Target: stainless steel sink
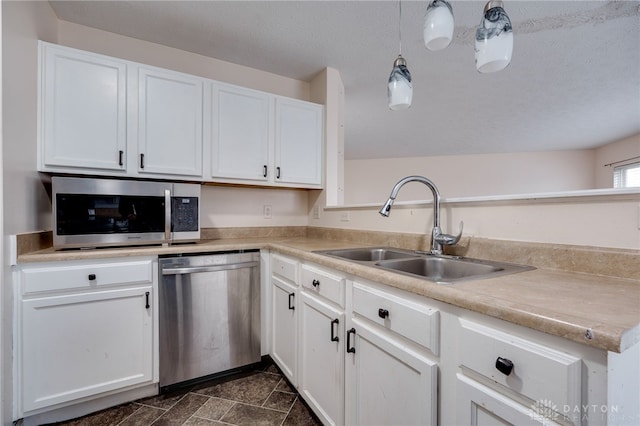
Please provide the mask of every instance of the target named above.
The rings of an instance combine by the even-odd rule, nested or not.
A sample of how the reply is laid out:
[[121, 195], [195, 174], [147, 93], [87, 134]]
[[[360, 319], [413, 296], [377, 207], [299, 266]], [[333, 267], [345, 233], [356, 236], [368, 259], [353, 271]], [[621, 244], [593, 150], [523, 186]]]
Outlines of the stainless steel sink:
[[319, 251], [315, 253], [352, 261], [378, 268], [443, 284], [451, 284], [456, 282], [481, 279], [527, 271], [535, 268], [530, 266], [453, 256], [437, 255], [387, 247], [370, 247], [366, 248], [359, 248]]
[[533, 269], [533, 267], [506, 263], [467, 258], [446, 257], [430, 255], [425, 255], [418, 258], [402, 260], [385, 261], [377, 262], [375, 266], [388, 270], [409, 275], [421, 277], [440, 283], [451, 283], [465, 280], [486, 278], [515, 273]]
[[367, 248], [362, 248], [344, 249], [320, 251], [318, 253], [334, 257], [356, 261], [363, 262], [380, 261], [384, 260], [408, 258], [415, 258], [421, 256], [413, 252], [400, 249], [382, 247], [371, 247]]

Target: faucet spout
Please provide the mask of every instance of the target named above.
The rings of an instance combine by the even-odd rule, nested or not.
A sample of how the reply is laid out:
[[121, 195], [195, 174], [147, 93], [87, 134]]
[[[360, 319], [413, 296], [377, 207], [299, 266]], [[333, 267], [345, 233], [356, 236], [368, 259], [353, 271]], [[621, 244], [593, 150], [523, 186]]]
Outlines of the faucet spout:
[[379, 212], [382, 216], [387, 217], [390, 215], [390, 211], [392, 207], [400, 189], [406, 184], [410, 182], [420, 182], [427, 186], [431, 191], [433, 196], [433, 219], [432, 240], [431, 253], [436, 254], [442, 254], [442, 246], [456, 244], [459, 240], [462, 233], [462, 223], [461, 221], [460, 231], [457, 236], [453, 236], [442, 233], [440, 227], [440, 194], [435, 184], [427, 178], [422, 176], [407, 176], [396, 183], [392, 190], [388, 199]]

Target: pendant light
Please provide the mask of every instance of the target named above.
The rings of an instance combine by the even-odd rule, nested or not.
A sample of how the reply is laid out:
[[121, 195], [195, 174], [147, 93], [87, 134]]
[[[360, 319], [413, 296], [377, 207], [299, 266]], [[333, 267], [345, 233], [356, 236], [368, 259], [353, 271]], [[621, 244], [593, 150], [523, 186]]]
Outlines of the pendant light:
[[402, 56], [402, 45], [401, 28], [402, 8], [401, 1], [399, 1], [399, 53], [393, 64], [393, 68], [388, 81], [388, 105], [391, 110], [401, 110], [409, 108], [412, 102], [413, 89], [411, 81], [411, 75], [407, 67], [406, 61]]
[[513, 33], [510, 19], [503, 8], [503, 2], [499, 0], [490, 0], [485, 6], [482, 20], [476, 31], [475, 48], [475, 60], [477, 70], [482, 73], [486, 73], [499, 71], [505, 68], [511, 61], [513, 46]]
[[454, 29], [454, 19], [451, 5], [445, 0], [434, 0], [429, 3], [424, 19], [423, 35], [425, 46], [428, 50], [435, 51], [446, 48], [452, 40]]

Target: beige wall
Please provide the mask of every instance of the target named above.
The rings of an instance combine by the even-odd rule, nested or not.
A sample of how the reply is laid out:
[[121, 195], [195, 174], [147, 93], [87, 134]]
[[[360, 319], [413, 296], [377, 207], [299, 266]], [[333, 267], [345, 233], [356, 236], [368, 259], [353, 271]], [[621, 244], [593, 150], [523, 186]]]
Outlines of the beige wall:
[[[308, 218], [308, 192], [301, 190], [273, 189], [263, 188], [242, 188], [219, 186], [212, 186], [204, 185], [202, 189], [201, 223], [203, 227], [210, 228], [240, 227], [253, 226], [263, 227], [282, 226], [306, 226]], [[272, 216], [269, 220], [264, 217], [264, 205], [270, 205]]]
[[[611, 144], [606, 145], [596, 150], [596, 188], [609, 188], [613, 187], [613, 175], [614, 167], [606, 165], [613, 163], [636, 157], [640, 157], [640, 133], [633, 136]], [[640, 161], [640, 158], [635, 158], [634, 162]]]
[[3, 146], [4, 206], [4, 232], [8, 234], [45, 229], [50, 229], [48, 216], [50, 209], [49, 201], [36, 169], [36, 112], [37, 90], [37, 39], [57, 42], [57, 20], [47, 2], [2, 2], [3, 14], [2, 40], [3, 44]]
[[[45, 229], [48, 199], [36, 170], [36, 147], [37, 39], [55, 42], [57, 35], [57, 21], [47, 2], [12, 2], [2, 1], [2, 127], [3, 219], [3, 242], [6, 248], [7, 234], [34, 230]], [[8, 250], [4, 249], [3, 276], [0, 294], [2, 316], [1, 369], [2, 402], [0, 422], [11, 425], [13, 396], [12, 357], [12, 334], [13, 296], [9, 263], [7, 257]]]
[[141, 63], [165, 68], [267, 92], [304, 100], [310, 100], [310, 83], [293, 79], [227, 62], [181, 50], [124, 36], [64, 21], [59, 21], [59, 30], [58, 43], [67, 46]]
[[[437, 186], [443, 198], [450, 198], [566, 191], [591, 189], [595, 188], [594, 164], [595, 158], [594, 150], [563, 151], [468, 155], [403, 158], [361, 160], [345, 160], [345, 205], [385, 201], [395, 182], [408, 175], [422, 175], [432, 180]], [[422, 200], [431, 199], [431, 193], [421, 184], [410, 184], [401, 191], [398, 200]]]
[[[459, 222], [464, 221], [463, 235], [503, 240], [590, 246], [640, 250], [640, 192], [617, 195], [518, 200], [443, 203], [441, 210], [441, 226], [446, 233], [457, 234]], [[309, 226], [421, 234], [430, 234], [433, 223], [432, 204], [421, 202], [399, 202], [393, 208], [390, 216], [386, 219], [377, 213], [386, 198], [378, 203], [370, 206], [331, 208], [320, 208], [320, 219], [309, 218]]]
[[[429, 233], [433, 222], [431, 192], [421, 183], [410, 183], [400, 191], [396, 204], [389, 218], [384, 218], [376, 212], [386, 200], [394, 184], [403, 177], [412, 174], [423, 175], [435, 181], [445, 201], [442, 206], [441, 219], [445, 232], [456, 234], [460, 220], [465, 222], [464, 235], [496, 239], [630, 249], [640, 250], [640, 191], [629, 191], [615, 195], [591, 195], [569, 196], [558, 194], [595, 188], [596, 164], [596, 150], [582, 150], [512, 154], [502, 154], [345, 161], [345, 206], [325, 208], [320, 199], [314, 201], [321, 209], [320, 219], [309, 218], [309, 225], [313, 226], [409, 233]], [[459, 200], [467, 197], [479, 197], [480, 200]], [[524, 193], [532, 196], [510, 196]], [[557, 193], [554, 197], [545, 193]]]

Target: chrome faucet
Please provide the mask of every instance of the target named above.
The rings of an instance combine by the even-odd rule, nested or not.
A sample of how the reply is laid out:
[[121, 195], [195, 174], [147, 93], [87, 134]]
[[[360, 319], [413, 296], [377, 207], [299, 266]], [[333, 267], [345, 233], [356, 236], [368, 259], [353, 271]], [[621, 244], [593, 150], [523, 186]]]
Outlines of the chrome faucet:
[[440, 226], [440, 194], [437, 188], [433, 182], [427, 178], [422, 176], [407, 176], [396, 183], [392, 190], [388, 199], [379, 212], [383, 216], [388, 217], [398, 193], [401, 187], [410, 182], [420, 182], [426, 185], [431, 191], [433, 195], [433, 213], [434, 223], [432, 231], [432, 235], [431, 254], [443, 254], [442, 245], [454, 245], [460, 240], [463, 228], [463, 222], [461, 221], [458, 235], [454, 236], [442, 233]]

